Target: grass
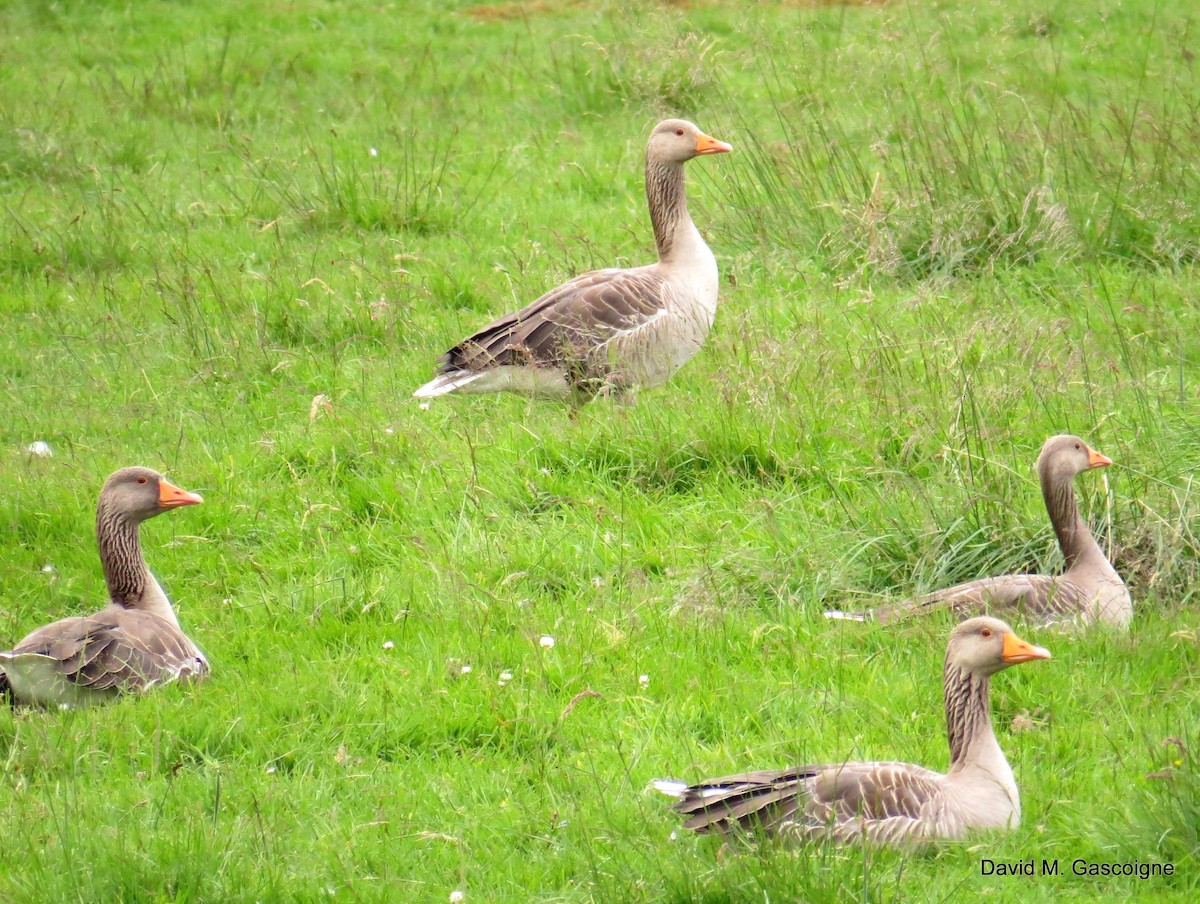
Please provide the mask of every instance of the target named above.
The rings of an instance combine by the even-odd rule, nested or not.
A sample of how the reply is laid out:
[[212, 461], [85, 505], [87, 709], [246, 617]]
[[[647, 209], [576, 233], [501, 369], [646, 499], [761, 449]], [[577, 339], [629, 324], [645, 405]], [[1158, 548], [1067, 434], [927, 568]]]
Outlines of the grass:
[[[1200, 720], [1196, 510], [1200, 160], [1195, 15], [1183, 0], [1089, 8], [1043, 0], [973, 4], [335, 4], [10, 3], [0, 10], [0, 369], [4, 406], [0, 636], [14, 640], [48, 619], [97, 607], [102, 589], [91, 536], [95, 491], [116, 466], [152, 464], [208, 501], [146, 525], [146, 554], [214, 667], [212, 680], [83, 713], [0, 712], [4, 781], [0, 895], [5, 901], [445, 901], [456, 888], [470, 901], [934, 901], [953, 897], [1193, 900], [1200, 886], [1195, 768]], [[1077, 431], [1118, 464], [1078, 481], [1082, 506], [1134, 591], [1136, 616], [1130, 636], [1037, 637], [1056, 657], [1000, 675], [993, 699], [999, 734], [1022, 789], [1023, 825], [1009, 834], [919, 855], [769, 845], [721, 858], [713, 841], [685, 836], [648, 781], [850, 756], [946, 763], [938, 678], [948, 621], [889, 628], [826, 623], [822, 609], [867, 595], [895, 598], [996, 571], [1059, 565], [1031, 468], [1043, 439]], [[627, 408], [597, 401], [572, 421], [560, 407], [507, 397], [442, 400], [423, 410], [410, 397], [442, 350], [488, 319], [584, 268], [645, 261], [651, 250], [639, 165], [647, 129], [666, 113], [688, 115], [738, 151], [689, 165], [692, 211], [723, 269], [722, 308], [706, 349], [668, 385]], [[1069, 875], [1071, 859], [1172, 861], [1176, 875], [1147, 880]], [[980, 876], [980, 859], [1059, 858], [1064, 874], [1030, 882]], [[51, 444], [52, 459], [25, 452], [36, 439]]]

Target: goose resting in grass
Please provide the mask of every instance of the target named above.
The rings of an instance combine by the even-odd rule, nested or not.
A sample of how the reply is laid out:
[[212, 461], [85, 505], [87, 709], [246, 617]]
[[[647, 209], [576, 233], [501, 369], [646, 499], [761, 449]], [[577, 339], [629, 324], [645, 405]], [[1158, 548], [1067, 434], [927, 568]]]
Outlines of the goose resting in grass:
[[630, 269], [606, 269], [582, 274], [549, 291], [527, 307], [499, 318], [445, 353], [440, 359], [436, 378], [414, 391], [414, 397], [429, 398], [453, 392], [480, 393], [507, 391], [582, 404], [598, 394], [618, 394], [633, 388], [659, 386], [695, 355], [712, 327], [718, 299], [718, 273], [715, 259], [687, 212], [683, 164], [694, 157], [732, 151], [731, 146], [707, 135], [690, 122], [672, 118], [655, 126], [646, 150], [645, 189], [658, 252], [658, 263]]
[[961, 616], [983, 612], [1004, 615], [1020, 615], [1036, 626], [1045, 626], [1058, 623], [1085, 626], [1098, 622], [1126, 628], [1132, 616], [1132, 604], [1128, 589], [1099, 546], [1077, 508], [1073, 486], [1075, 476], [1085, 471], [1111, 465], [1112, 461], [1073, 435], [1059, 435], [1046, 440], [1036, 463], [1045, 504], [1065, 560], [1065, 570], [1061, 575], [1016, 574], [970, 581], [905, 602], [860, 613], [826, 612], [828, 617], [889, 622], [951, 608]]
[[204, 655], [182, 631], [170, 601], [145, 564], [139, 540], [140, 523], [171, 509], [203, 502], [201, 497], [172, 485], [153, 469], [133, 467], [116, 471], [106, 480], [99, 497], [96, 522], [99, 551], [110, 600], [109, 605], [91, 616], [66, 618], [34, 630], [10, 651], [0, 653], [0, 691], [6, 691], [16, 703], [66, 707], [78, 707], [103, 702], [122, 692], [145, 690], [158, 683], [203, 678], [210, 669]]
[[859, 841], [875, 845], [909, 845], [938, 840], [960, 840], [974, 830], [1014, 828], [1020, 822], [1020, 803], [1013, 773], [998, 744], [990, 721], [989, 676], [1014, 664], [1051, 657], [1048, 651], [1019, 639], [1005, 623], [987, 616], [962, 622], [951, 632], [944, 666], [944, 698], [951, 759], [948, 773], [942, 774], [914, 765], [895, 762], [845, 762], [748, 773], [707, 780], [692, 786], [672, 781], [655, 781], [655, 788], [680, 800], [673, 808], [686, 817], [685, 827], [701, 833], [735, 834], [757, 831], [803, 839], [826, 838], [842, 843]]

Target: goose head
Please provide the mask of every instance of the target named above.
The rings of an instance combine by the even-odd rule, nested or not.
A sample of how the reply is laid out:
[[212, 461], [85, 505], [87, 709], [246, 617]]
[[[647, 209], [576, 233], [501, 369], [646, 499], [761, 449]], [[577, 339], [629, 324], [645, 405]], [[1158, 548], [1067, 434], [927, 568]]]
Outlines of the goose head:
[[952, 631], [947, 651], [947, 664], [957, 666], [960, 670], [982, 676], [989, 676], [1012, 665], [1033, 660], [1051, 658], [1050, 652], [1044, 648], [1033, 645], [1022, 639], [1003, 621], [989, 617], [977, 617], [962, 622]]
[[1079, 437], [1071, 435], [1059, 435], [1050, 438], [1045, 442], [1039, 455], [1037, 464], [1038, 472], [1045, 477], [1069, 482], [1078, 474], [1094, 468], [1106, 467], [1112, 464], [1112, 460], [1091, 448]]
[[143, 467], [127, 467], [114, 472], [106, 481], [100, 493], [100, 506], [136, 522], [141, 522], [171, 509], [204, 502], [200, 495], [186, 491], [172, 484], [155, 470]]
[[647, 147], [647, 159], [652, 162], [681, 164], [697, 156], [723, 153], [732, 151], [732, 146], [709, 136], [703, 132], [693, 123], [680, 119], [670, 119], [659, 123], [652, 132]]

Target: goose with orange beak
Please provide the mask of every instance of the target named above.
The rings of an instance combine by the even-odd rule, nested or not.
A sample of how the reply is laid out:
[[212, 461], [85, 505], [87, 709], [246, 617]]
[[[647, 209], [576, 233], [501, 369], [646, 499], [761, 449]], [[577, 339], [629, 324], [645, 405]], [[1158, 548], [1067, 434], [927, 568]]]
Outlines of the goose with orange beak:
[[913, 600], [856, 613], [828, 612], [827, 617], [890, 622], [950, 609], [961, 616], [985, 613], [1022, 619], [1037, 626], [1085, 627], [1096, 623], [1126, 629], [1133, 615], [1132, 601], [1126, 585], [1107, 558], [1079, 512], [1074, 493], [1074, 479], [1083, 472], [1112, 465], [1112, 460], [1095, 450], [1076, 435], [1058, 435], [1046, 440], [1037, 461], [1037, 472], [1048, 515], [1064, 557], [1065, 570], [1059, 575], [1017, 574], [981, 578], [924, 595]]
[[1016, 781], [991, 726], [989, 692], [990, 676], [1015, 664], [1050, 658], [1049, 651], [1020, 639], [1004, 621], [980, 616], [961, 623], [951, 631], [944, 666], [944, 697], [951, 763], [946, 774], [901, 762], [838, 762], [773, 771], [758, 771], [708, 780], [692, 785], [670, 780], [655, 782], [656, 789], [679, 799], [673, 808], [685, 817], [685, 827], [701, 833], [738, 834], [761, 832], [806, 840], [820, 838], [889, 846], [904, 846], [940, 840], [960, 840], [977, 831], [1009, 829], [1019, 825], [1021, 810]]
[[201, 496], [176, 487], [151, 468], [135, 467], [120, 469], [106, 480], [98, 501], [96, 524], [100, 557], [110, 601], [105, 608], [90, 616], [66, 618], [34, 630], [10, 651], [0, 653], [0, 692], [7, 692], [14, 703], [58, 707], [78, 707], [104, 702], [124, 692], [139, 691], [170, 681], [201, 679], [209, 673], [209, 664], [199, 649], [182, 631], [171, 602], [145, 564], [138, 531], [141, 523], [167, 511], [204, 502]]
[[702, 132], [695, 124], [678, 118], [660, 122], [650, 134], [645, 159], [645, 190], [658, 253], [657, 263], [629, 269], [607, 269], [584, 273], [556, 287], [522, 309], [498, 318], [440, 356], [435, 378], [413, 392], [422, 400], [452, 393], [510, 392], [583, 404], [598, 395], [616, 395], [664, 383], [700, 350], [714, 321], [718, 300], [718, 272], [715, 258], [688, 214], [683, 165], [695, 157], [728, 153], [733, 147]]

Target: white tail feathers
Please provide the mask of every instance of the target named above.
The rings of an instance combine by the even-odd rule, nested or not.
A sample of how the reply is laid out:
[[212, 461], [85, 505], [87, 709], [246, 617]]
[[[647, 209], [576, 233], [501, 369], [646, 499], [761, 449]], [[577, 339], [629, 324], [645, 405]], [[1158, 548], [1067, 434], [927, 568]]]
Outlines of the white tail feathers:
[[433, 398], [450, 393], [484, 376], [485, 372], [473, 372], [461, 370], [457, 370], [437, 376], [432, 380], [418, 388], [412, 395], [416, 398]]
[[663, 780], [661, 779], [652, 781], [651, 786], [656, 790], [668, 796], [676, 798], [682, 798], [690, 786], [686, 783], [681, 781], [669, 779]]
[[867, 621], [867, 615], [863, 613], [850, 612], [846, 612], [838, 610], [828, 610], [823, 613], [826, 618], [834, 620], [848, 620], [862, 622]]

